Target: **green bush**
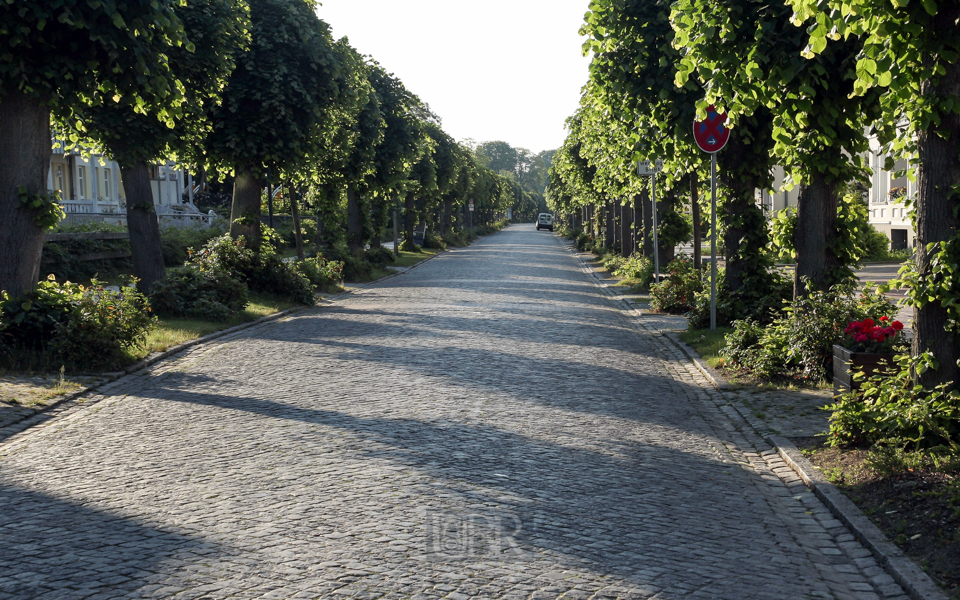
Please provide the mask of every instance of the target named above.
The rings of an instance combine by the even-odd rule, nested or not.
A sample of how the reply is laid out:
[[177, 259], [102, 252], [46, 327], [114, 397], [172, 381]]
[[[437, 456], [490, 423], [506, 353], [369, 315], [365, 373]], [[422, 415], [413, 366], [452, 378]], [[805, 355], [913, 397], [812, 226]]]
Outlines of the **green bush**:
[[343, 281], [344, 262], [327, 260], [322, 256], [309, 257], [302, 261], [294, 262], [294, 269], [303, 277], [310, 281], [314, 288], [320, 291], [335, 291]]
[[871, 287], [860, 293], [852, 285], [838, 285], [827, 291], [812, 291], [807, 296], [788, 303], [780, 316], [764, 327], [758, 336], [759, 325], [742, 320], [734, 322], [734, 332], [726, 337], [727, 346], [720, 352], [724, 357], [754, 372], [761, 377], [771, 377], [779, 375], [797, 376], [816, 381], [826, 380], [832, 374], [832, 345], [843, 342], [846, 328], [850, 322], [872, 318], [879, 322], [881, 316], [892, 317], [896, 312], [896, 305]]
[[653, 280], [654, 272], [653, 260], [640, 254], [635, 253], [628, 257], [612, 256], [606, 259], [605, 266], [610, 265], [608, 269], [614, 276], [626, 279], [635, 280], [637, 285], [642, 289], [648, 289]]
[[914, 358], [904, 354], [897, 357], [897, 371], [892, 374], [875, 375], [862, 381], [860, 389], [845, 393], [826, 409], [832, 411], [829, 442], [833, 445], [863, 444], [945, 450], [956, 456], [960, 447], [960, 392], [947, 383], [930, 390], [914, 384], [912, 373], [921, 373], [935, 366], [934, 358], [927, 353]]
[[68, 282], [61, 284], [52, 275], [33, 290], [18, 298], [11, 298], [5, 294], [0, 295], [0, 329], [5, 361], [11, 368], [22, 368], [26, 363], [48, 369], [62, 365], [72, 369], [94, 369], [115, 367], [124, 362], [124, 350], [139, 345], [156, 323], [144, 296], [137, 291], [133, 283], [117, 291], [105, 290], [96, 280], [90, 288]]
[[367, 258], [366, 253], [357, 256], [353, 255], [345, 245], [341, 244], [328, 249], [325, 254], [328, 260], [338, 262], [342, 265], [341, 272], [343, 281], [356, 282], [366, 280], [371, 276], [374, 266]]
[[695, 304], [696, 293], [703, 288], [700, 271], [694, 268], [693, 262], [685, 257], [678, 257], [669, 263], [668, 267], [669, 271], [665, 279], [650, 286], [652, 297], [651, 306], [655, 311], [671, 313], [685, 313], [691, 310]]
[[[771, 271], [769, 286], [764, 295], [749, 305], [741, 299], [731, 297], [725, 284], [725, 269], [718, 269], [717, 292], [717, 326], [729, 326], [736, 320], [750, 319], [766, 324], [778, 317], [783, 309], [784, 303], [790, 301], [793, 295], [793, 285], [791, 280], [778, 271]], [[703, 289], [696, 293], [694, 306], [688, 315], [689, 329], [702, 329], [710, 325], [710, 297], [709, 266], [703, 270], [704, 276]]]
[[[276, 228], [276, 232], [281, 238], [285, 247], [292, 248], [296, 248], [296, 239], [294, 233], [294, 228], [292, 219], [285, 219], [280, 222]], [[317, 230], [316, 221], [311, 219], [305, 220], [301, 219], [300, 223], [301, 239], [305, 246], [310, 244], [317, 239]]]
[[189, 249], [201, 247], [213, 238], [223, 235], [227, 231], [223, 225], [212, 225], [208, 227], [180, 227], [170, 226], [161, 228], [161, 245], [165, 266], [170, 267], [177, 267], [183, 265], [189, 258]]
[[431, 232], [427, 232], [424, 238], [423, 248], [429, 249], [446, 250], [447, 246], [442, 239]]
[[244, 310], [248, 303], [247, 286], [223, 270], [204, 270], [194, 265], [168, 269], [166, 279], [156, 283], [149, 295], [150, 304], [159, 316], [173, 318], [191, 318], [218, 321], [224, 321], [234, 317]]
[[576, 245], [578, 250], [582, 252], [589, 251], [593, 250], [594, 241], [593, 237], [589, 233], [585, 232], [581, 232], [576, 239]]
[[305, 305], [312, 305], [314, 301], [313, 290], [310, 281], [301, 275], [289, 264], [284, 262], [276, 252], [273, 243], [280, 236], [266, 235], [259, 252], [255, 252], [247, 246], [245, 238], [232, 239], [228, 233], [210, 241], [200, 249], [191, 251], [189, 262], [198, 266], [202, 271], [224, 272], [246, 284], [251, 291], [267, 293], [286, 298]]
[[[54, 275], [56, 279], [63, 281], [87, 281], [97, 276], [106, 277], [132, 270], [131, 258], [84, 261], [79, 260], [82, 256], [107, 252], [131, 252], [129, 240], [103, 240], [75, 239], [62, 241], [49, 241], [44, 244], [41, 268], [41, 275]], [[98, 222], [85, 222], [83, 223], [61, 223], [52, 233], [83, 233], [98, 232], [121, 233], [126, 232], [126, 227]]]
[[390, 264], [394, 263], [396, 259], [393, 252], [385, 248], [381, 247], [379, 248], [373, 248], [365, 250], [365, 258], [371, 265], [381, 269]]
[[474, 238], [465, 230], [463, 231], [453, 231], [443, 236], [444, 243], [449, 247], [462, 247], [468, 245]]
[[419, 253], [423, 252], [421, 246], [417, 245], [410, 240], [404, 239], [400, 245], [400, 250], [407, 252]]
[[879, 231], [871, 224], [868, 223], [863, 226], [863, 231], [859, 233], [858, 237], [860, 238], [864, 253], [863, 259], [877, 261], [886, 260], [890, 260], [890, 241], [887, 236]]

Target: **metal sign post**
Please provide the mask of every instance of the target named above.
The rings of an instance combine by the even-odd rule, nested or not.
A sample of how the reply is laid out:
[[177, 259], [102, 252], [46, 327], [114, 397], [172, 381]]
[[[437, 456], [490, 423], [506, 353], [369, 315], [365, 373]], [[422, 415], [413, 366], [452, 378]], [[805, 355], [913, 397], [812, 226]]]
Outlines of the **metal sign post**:
[[[728, 142], [730, 135], [730, 129], [725, 126], [727, 115], [718, 113], [712, 104], [707, 110], [707, 118], [702, 121], [694, 121], [693, 131], [695, 140], [700, 149], [711, 154], [711, 271], [711, 301], [710, 330], [715, 332], [717, 325], [716, 305], [717, 301], [717, 219], [716, 196], [716, 155]], [[699, 239], [694, 241], [699, 244]]]
[[[711, 296], [710, 319], [710, 331], [716, 331], [717, 323], [716, 305], [717, 301], [717, 280], [718, 276], [717, 261], [717, 219], [716, 196], [716, 170], [717, 162], [716, 153], [711, 153]], [[698, 239], [695, 243], [699, 243]]]
[[656, 193], [656, 174], [663, 170], [663, 161], [659, 159], [655, 161], [646, 160], [638, 164], [638, 175], [651, 177], [652, 222], [654, 255], [654, 282], [659, 284], [659, 254], [658, 231], [658, 217]]

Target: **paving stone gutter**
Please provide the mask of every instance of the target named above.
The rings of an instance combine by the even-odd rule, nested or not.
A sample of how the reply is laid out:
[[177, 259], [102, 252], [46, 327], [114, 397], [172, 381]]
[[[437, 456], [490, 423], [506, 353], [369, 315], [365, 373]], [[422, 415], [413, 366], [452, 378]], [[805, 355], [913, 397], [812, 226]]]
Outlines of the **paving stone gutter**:
[[[769, 443], [838, 520], [845, 524], [850, 531], [873, 555], [877, 561], [900, 586], [916, 600], [948, 600], [946, 594], [932, 581], [930, 577], [881, 532], [863, 513], [858, 507], [809, 462], [789, 439], [778, 435], [762, 435], [754, 416], [735, 403], [730, 403], [740, 415]], [[674, 344], [692, 361], [700, 372], [719, 390], [732, 390], [736, 388], [706, 362], [696, 351], [681, 340], [674, 332], [662, 330], [660, 334]], [[593, 269], [586, 269], [593, 274], [599, 288], [627, 313], [642, 321], [643, 313], [625, 302], [602, 281]], [[581, 254], [577, 253], [582, 265], [586, 266]]]

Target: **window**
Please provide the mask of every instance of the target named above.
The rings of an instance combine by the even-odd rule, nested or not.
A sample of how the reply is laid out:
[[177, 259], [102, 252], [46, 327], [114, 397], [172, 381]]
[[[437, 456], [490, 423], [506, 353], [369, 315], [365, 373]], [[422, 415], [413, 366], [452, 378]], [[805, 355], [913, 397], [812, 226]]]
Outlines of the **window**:
[[880, 209], [880, 217], [883, 218], [885, 217], [885, 209]]
[[78, 166], [78, 195], [81, 200], [86, 198], [87, 194], [85, 166]]
[[103, 196], [108, 199], [112, 198], [111, 189], [111, 169], [104, 169], [103, 171], [104, 175]]

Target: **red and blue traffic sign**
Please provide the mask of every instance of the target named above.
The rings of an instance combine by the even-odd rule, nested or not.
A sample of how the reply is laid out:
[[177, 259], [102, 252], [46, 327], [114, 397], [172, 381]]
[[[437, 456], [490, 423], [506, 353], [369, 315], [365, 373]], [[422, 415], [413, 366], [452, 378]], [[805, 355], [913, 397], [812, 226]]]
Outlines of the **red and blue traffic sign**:
[[695, 121], [693, 126], [695, 140], [700, 149], [708, 153], [715, 153], [721, 150], [728, 142], [730, 135], [730, 129], [725, 126], [727, 117], [726, 113], [721, 114], [716, 111], [714, 106], [712, 105], [707, 108], [707, 118], [702, 121]]

